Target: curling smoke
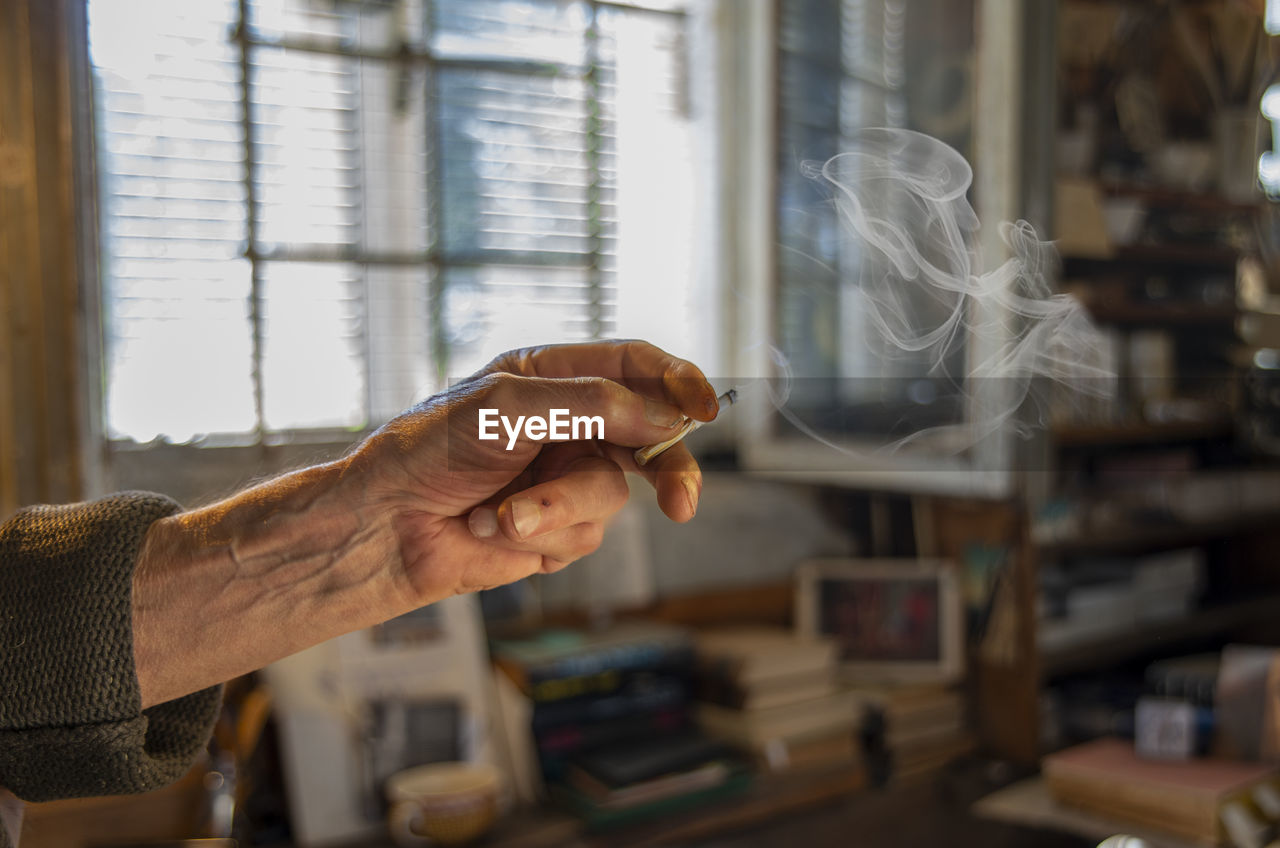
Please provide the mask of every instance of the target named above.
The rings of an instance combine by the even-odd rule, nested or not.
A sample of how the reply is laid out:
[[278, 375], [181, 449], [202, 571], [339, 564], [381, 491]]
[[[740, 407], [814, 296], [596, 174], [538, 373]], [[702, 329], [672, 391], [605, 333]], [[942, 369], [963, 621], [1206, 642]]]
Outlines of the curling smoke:
[[[980, 223], [966, 196], [974, 175], [960, 152], [927, 135], [900, 129], [865, 129], [856, 135], [849, 150], [820, 165], [805, 166], [808, 175], [831, 186], [840, 221], [852, 240], [847, 254], [859, 270], [857, 289], [866, 337], [845, 344], [865, 343], [880, 360], [907, 355], [926, 364], [931, 377], [948, 378], [966, 398], [968, 424], [919, 431], [888, 446], [891, 450], [926, 436], [941, 436], [952, 449], [963, 449], [1005, 426], [1026, 433], [1016, 416], [1036, 378], [1049, 378], [1072, 392], [1106, 394], [1113, 377], [1098, 360], [1102, 337], [1076, 298], [1052, 292], [1051, 275], [1057, 253], [1024, 221], [1000, 226], [1010, 257], [993, 270], [982, 271], [975, 238]], [[772, 400], [786, 418], [809, 435], [835, 447], [785, 409], [791, 369], [774, 357], [781, 388], [771, 389]]]

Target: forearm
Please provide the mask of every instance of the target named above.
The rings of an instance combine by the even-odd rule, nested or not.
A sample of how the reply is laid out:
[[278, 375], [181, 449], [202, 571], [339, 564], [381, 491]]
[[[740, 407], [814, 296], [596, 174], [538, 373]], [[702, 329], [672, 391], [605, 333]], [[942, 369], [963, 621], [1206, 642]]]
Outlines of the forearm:
[[134, 647], [138, 680], [144, 707], [179, 697], [252, 670], [337, 635], [371, 625], [412, 608], [412, 601], [401, 585], [399, 559], [387, 511], [367, 508], [345, 460], [285, 475], [207, 507], [156, 521], [146, 536], [133, 584]]

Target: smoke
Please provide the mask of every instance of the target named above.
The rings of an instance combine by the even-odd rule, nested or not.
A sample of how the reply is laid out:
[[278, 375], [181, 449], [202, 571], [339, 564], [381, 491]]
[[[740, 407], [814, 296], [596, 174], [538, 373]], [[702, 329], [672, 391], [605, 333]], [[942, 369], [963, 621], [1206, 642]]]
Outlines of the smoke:
[[[848, 283], [860, 326], [841, 326], [841, 345], [863, 345], [871, 369], [885, 369], [887, 363], [907, 361], [934, 382], [961, 394], [967, 423], [924, 428], [886, 446], [890, 451], [923, 439], [961, 451], [1003, 427], [1024, 435], [1030, 430], [1018, 414], [1033, 386], [1048, 379], [1067, 392], [1101, 395], [1110, 391], [1113, 376], [1100, 359], [1101, 335], [1077, 299], [1051, 290], [1057, 252], [1024, 221], [999, 225], [1009, 257], [995, 268], [982, 270], [977, 243], [979, 221], [966, 196], [974, 174], [960, 152], [929, 136], [901, 129], [868, 129], [858, 132], [848, 149], [819, 165], [805, 165], [805, 173], [829, 188], [846, 238], [840, 254], [846, 280], [852, 268], [857, 277]], [[776, 385], [770, 399], [784, 417], [811, 437], [837, 448], [785, 408], [792, 378], [785, 356], [775, 350]]]

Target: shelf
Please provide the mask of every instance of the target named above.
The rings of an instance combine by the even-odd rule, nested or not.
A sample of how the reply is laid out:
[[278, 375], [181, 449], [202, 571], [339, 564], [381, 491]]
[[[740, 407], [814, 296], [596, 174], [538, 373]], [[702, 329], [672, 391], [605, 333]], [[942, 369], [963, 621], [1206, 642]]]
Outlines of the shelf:
[[1124, 262], [1150, 264], [1166, 263], [1175, 264], [1223, 265], [1234, 267], [1240, 256], [1240, 251], [1226, 246], [1207, 244], [1143, 244], [1129, 245], [1117, 248], [1115, 258]]
[[1206, 543], [1233, 535], [1280, 529], [1280, 515], [1269, 512], [1260, 514], [1191, 524], [1181, 523], [1159, 524], [1118, 529], [1082, 530], [1075, 538], [1037, 544], [1037, 549], [1042, 557], [1051, 557], [1090, 554], [1115, 554], [1160, 551]]
[[1103, 667], [1137, 657], [1163, 647], [1173, 648], [1179, 643], [1223, 633], [1238, 627], [1280, 617], [1280, 594], [1195, 611], [1180, 619], [1106, 633], [1074, 645], [1041, 653], [1041, 672], [1043, 677], [1051, 678]]
[[1051, 432], [1053, 440], [1059, 447], [1069, 448], [1122, 446], [1177, 443], [1224, 438], [1234, 434], [1234, 424], [1227, 418], [1210, 421], [1198, 421], [1155, 424], [1144, 422], [1106, 426], [1054, 426]]
[[1099, 323], [1131, 326], [1188, 327], [1220, 326], [1225, 329], [1232, 329], [1239, 313], [1235, 306], [1213, 306], [1198, 304], [1172, 303], [1097, 303], [1087, 305], [1090, 315]]
[[1127, 197], [1144, 202], [1148, 207], [1196, 212], [1253, 214], [1259, 210], [1261, 204], [1235, 201], [1215, 193], [1182, 191], [1173, 189], [1125, 183], [1104, 183], [1098, 184], [1101, 190], [1107, 197]]
[[1063, 257], [1065, 277], [1070, 278], [1082, 270], [1112, 270], [1126, 266], [1139, 266], [1148, 270], [1153, 266], [1181, 266], [1192, 265], [1211, 268], [1216, 267], [1226, 270], [1233, 269], [1242, 253], [1232, 248], [1218, 245], [1217, 244], [1136, 244], [1116, 248], [1112, 255], [1103, 257], [1067, 255]]

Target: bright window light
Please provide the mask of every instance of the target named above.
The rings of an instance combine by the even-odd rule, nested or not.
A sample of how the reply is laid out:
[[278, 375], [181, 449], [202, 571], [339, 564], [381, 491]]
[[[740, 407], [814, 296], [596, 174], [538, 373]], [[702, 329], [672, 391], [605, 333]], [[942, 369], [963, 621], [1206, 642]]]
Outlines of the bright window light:
[[305, 431], [354, 431], [372, 427], [511, 347], [622, 335], [648, 337], [673, 349], [694, 335], [688, 308], [695, 245], [693, 125], [689, 114], [684, 12], [567, 0], [392, 0], [346, 4], [326, 0], [88, 0], [99, 159], [107, 435], [114, 440], [219, 443], [291, 438]]

